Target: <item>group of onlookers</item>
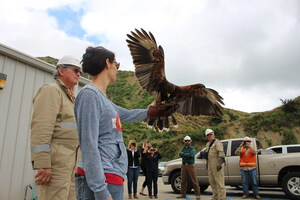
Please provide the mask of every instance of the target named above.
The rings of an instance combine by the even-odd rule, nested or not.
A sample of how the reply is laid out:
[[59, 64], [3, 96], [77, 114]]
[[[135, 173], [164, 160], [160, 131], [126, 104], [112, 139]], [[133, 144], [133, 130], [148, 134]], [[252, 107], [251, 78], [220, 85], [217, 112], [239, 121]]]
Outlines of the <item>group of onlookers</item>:
[[[225, 155], [223, 145], [219, 140], [215, 138], [215, 134], [213, 130], [209, 129], [206, 129], [205, 134], [208, 140], [204, 154], [204, 156], [207, 160], [207, 165], [209, 181], [212, 191], [212, 200], [226, 200], [226, 192], [224, 179], [224, 175]], [[251, 146], [251, 139], [246, 136], [244, 140], [234, 153], [240, 156], [240, 170], [242, 178], [243, 194], [242, 198], [245, 199], [249, 197], [249, 183], [250, 181], [253, 190], [253, 194], [256, 199], [260, 199], [256, 177], [256, 156], [257, 152], [255, 148]], [[196, 199], [200, 199], [200, 190], [196, 175], [195, 167], [194, 165], [195, 161], [194, 158], [196, 153], [195, 148], [191, 146], [192, 140], [190, 136], [185, 136], [183, 140], [184, 146], [181, 151], [179, 155], [182, 159], [181, 174], [181, 196], [178, 198], [186, 198], [187, 179], [191, 180], [195, 193]]]
[[[148, 196], [149, 198], [158, 198], [158, 188], [157, 184], [158, 176], [158, 162], [162, 157], [158, 150], [152, 146], [148, 140], [143, 143], [143, 147], [139, 150], [137, 150], [137, 144], [135, 140], [131, 140], [129, 143], [127, 152], [128, 154], [128, 170], [127, 174], [128, 182], [128, 198], [131, 199], [133, 198], [138, 199], [137, 188], [138, 179], [139, 173], [141, 168], [145, 176], [145, 180], [143, 183], [141, 190], [139, 194], [144, 196]], [[147, 186], [148, 190], [148, 195], [144, 191]], [[132, 183], [133, 185], [133, 194], [132, 191]], [[139, 162], [139, 158], [141, 158], [141, 162]]]

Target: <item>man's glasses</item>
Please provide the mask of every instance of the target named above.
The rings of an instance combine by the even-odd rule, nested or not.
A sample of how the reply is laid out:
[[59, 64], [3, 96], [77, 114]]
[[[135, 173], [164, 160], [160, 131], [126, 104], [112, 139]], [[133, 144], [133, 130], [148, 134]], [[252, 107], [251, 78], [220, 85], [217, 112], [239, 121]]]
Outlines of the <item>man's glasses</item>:
[[214, 134], [207, 134], [207, 137], [212, 135]]
[[81, 76], [82, 74], [81, 70], [80, 70], [76, 68], [71, 68], [72, 70], [75, 74], [80, 73]]
[[186, 140], [183, 142], [190, 142], [190, 140]]
[[80, 73], [80, 77], [82, 75], [82, 71], [80, 69], [73, 67], [71, 66], [73, 65], [63, 65], [63, 68], [68, 69], [66, 68], [70, 68], [75, 74]]

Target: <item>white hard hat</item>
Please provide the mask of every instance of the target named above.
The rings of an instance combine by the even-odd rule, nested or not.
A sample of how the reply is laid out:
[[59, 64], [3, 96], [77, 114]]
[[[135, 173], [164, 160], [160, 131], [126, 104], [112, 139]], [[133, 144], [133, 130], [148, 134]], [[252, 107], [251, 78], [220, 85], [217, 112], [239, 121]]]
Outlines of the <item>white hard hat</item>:
[[244, 140], [245, 141], [251, 142], [251, 139], [249, 137], [245, 137]]
[[211, 129], [206, 129], [205, 133], [206, 137], [208, 134], [213, 132], [213, 130]]
[[57, 64], [57, 66], [62, 65], [69, 65], [76, 66], [80, 68], [81, 68], [80, 60], [76, 58], [75, 57], [70, 55], [65, 55], [67, 56], [64, 56], [60, 59], [59, 60]]
[[187, 140], [191, 140], [191, 137], [189, 136], [185, 136], [183, 140], [183, 141]]

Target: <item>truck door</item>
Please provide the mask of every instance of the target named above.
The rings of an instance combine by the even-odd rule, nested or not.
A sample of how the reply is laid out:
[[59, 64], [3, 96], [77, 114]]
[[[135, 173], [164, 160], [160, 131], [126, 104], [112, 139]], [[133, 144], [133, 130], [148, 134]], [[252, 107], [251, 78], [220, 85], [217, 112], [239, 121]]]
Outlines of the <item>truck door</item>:
[[225, 177], [226, 186], [227, 185], [241, 185], [241, 179], [239, 161], [240, 157], [235, 155], [235, 152], [236, 150], [240, 145], [243, 142], [242, 138], [241, 140], [235, 140], [231, 141], [229, 148], [230, 147], [228, 154], [229, 153], [226, 158], [226, 173], [227, 178]]

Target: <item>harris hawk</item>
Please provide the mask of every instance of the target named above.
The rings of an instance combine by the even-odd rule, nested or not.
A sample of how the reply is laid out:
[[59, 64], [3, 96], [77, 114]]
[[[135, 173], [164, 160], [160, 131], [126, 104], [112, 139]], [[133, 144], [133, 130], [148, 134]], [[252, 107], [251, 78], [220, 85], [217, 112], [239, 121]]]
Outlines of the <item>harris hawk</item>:
[[[197, 84], [185, 86], [178, 86], [168, 81], [165, 74], [165, 69], [164, 52], [162, 47], [157, 45], [156, 41], [151, 32], [147, 33], [144, 29], [139, 30], [135, 29], [135, 32], [131, 31], [131, 34], [127, 34], [129, 39], [126, 40], [132, 57], [135, 68], [135, 74], [141, 87], [146, 90], [150, 94], [157, 93], [157, 98], [152, 104], [158, 105], [165, 104], [169, 104], [178, 105], [177, 112], [183, 115], [188, 115], [197, 116], [201, 115], [216, 116], [221, 116], [224, 103], [223, 102], [223, 98], [214, 90], [206, 87], [202, 84]], [[169, 130], [169, 117], [158, 117], [156, 118], [148, 118], [147, 121], [148, 125], [156, 130], [162, 131], [163, 130]], [[171, 120], [174, 126], [178, 125], [174, 116], [175, 115], [171, 115]]]

